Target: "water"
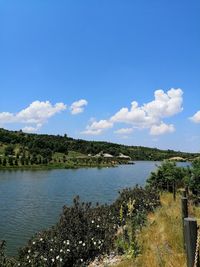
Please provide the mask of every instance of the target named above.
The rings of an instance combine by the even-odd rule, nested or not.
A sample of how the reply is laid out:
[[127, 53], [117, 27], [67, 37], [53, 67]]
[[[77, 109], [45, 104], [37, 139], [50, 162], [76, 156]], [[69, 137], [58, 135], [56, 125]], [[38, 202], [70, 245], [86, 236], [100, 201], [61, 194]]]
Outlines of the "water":
[[143, 186], [151, 171], [155, 170], [156, 166], [160, 162], [148, 162], [142, 161], [132, 165], [120, 166], [116, 168], [105, 168], [101, 169], [95, 168], [90, 169], [66, 170], [24, 171], [19, 170], [15, 171], [0, 171], [0, 240], [6, 240], [7, 244], [7, 255], [15, 255], [18, 248], [24, 245], [35, 233], [52, 225], [57, 221], [62, 211], [63, 204], [71, 205], [74, 196], [79, 195], [83, 201], [87, 201], [103, 203], [111, 203], [117, 198], [118, 190], [138, 184]]

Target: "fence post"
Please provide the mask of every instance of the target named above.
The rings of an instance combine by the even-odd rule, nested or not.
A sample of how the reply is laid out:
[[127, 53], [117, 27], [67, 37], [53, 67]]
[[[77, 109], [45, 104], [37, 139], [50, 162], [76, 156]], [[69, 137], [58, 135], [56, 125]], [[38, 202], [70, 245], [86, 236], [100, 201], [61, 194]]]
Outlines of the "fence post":
[[[197, 223], [196, 219], [192, 218], [185, 218], [184, 221], [185, 240], [186, 247], [187, 261], [187, 267], [194, 267], [195, 255], [196, 250], [197, 234]], [[198, 258], [196, 267], [199, 267], [199, 258]]]
[[181, 200], [182, 217], [182, 222], [183, 234], [183, 238], [184, 248], [186, 248], [185, 242], [185, 238], [184, 223], [184, 218], [187, 218], [188, 216], [188, 201], [187, 197], [182, 197]]

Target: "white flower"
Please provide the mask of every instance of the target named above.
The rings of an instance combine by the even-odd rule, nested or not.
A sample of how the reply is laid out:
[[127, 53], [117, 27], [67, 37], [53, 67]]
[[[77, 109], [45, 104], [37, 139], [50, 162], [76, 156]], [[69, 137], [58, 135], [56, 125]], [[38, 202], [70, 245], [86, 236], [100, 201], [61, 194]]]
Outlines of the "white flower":
[[53, 250], [51, 247], [50, 251], [52, 252]]
[[97, 225], [97, 228], [99, 228], [99, 225]]
[[79, 244], [82, 244], [82, 241], [79, 241]]
[[30, 251], [32, 250], [28, 250], [28, 253], [32, 252]]
[[53, 257], [52, 262], [55, 262], [55, 259]]
[[70, 252], [70, 249], [67, 249], [67, 252]]
[[55, 257], [57, 258], [55, 259], [59, 259], [59, 255]]
[[27, 260], [28, 259], [31, 257], [27, 256]]
[[64, 261], [62, 260], [64, 259], [60, 258], [60, 262]]
[[33, 241], [32, 244], [35, 245], [35, 241]]
[[31, 260], [29, 260], [29, 263], [31, 263]]
[[83, 246], [85, 246], [85, 243], [83, 243]]
[[61, 248], [60, 252], [62, 253], [63, 251]]
[[93, 225], [94, 221], [94, 220], [91, 221]]
[[44, 258], [44, 261], [47, 261], [47, 258]]
[[96, 245], [96, 242], [92, 243], [95, 245]]
[[67, 239], [67, 245], [71, 244], [70, 243], [69, 239], [68, 241]]
[[83, 262], [83, 259], [80, 259], [81, 262]]
[[43, 241], [42, 237], [41, 239], [40, 237], [40, 241]]

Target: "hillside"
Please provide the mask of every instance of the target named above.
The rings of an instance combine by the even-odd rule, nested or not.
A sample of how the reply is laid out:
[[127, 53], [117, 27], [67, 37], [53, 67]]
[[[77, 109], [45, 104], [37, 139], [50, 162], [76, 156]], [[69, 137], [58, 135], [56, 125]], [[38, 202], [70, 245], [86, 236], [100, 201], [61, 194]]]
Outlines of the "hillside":
[[162, 150], [155, 148], [151, 148], [139, 146], [128, 146], [107, 142], [91, 141], [87, 141], [79, 139], [74, 139], [69, 137], [65, 134], [64, 136], [57, 135], [37, 134], [28, 134], [21, 131], [11, 131], [3, 129], [0, 129], [0, 166], [3, 167], [35, 166], [46, 165], [54, 167], [71, 167], [104, 165], [126, 163], [130, 160], [160, 160], [169, 159], [175, 157], [180, 157], [186, 160], [195, 158], [200, 155], [195, 153], [188, 153], [170, 150]]

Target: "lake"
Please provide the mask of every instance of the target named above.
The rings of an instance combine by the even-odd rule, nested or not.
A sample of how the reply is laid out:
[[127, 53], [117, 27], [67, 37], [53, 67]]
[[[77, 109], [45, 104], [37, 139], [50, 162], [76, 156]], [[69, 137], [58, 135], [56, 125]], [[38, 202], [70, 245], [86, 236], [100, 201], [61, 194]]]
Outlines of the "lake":
[[[103, 203], [111, 203], [117, 198], [119, 190], [127, 187], [131, 187], [137, 184], [143, 186], [151, 171], [155, 170], [159, 162], [153, 162], [139, 161], [132, 165], [122, 165], [118, 167], [110, 168], [101, 168], [103, 169], [94, 168], [71, 170], [54, 170], [32, 171], [26, 170], [4, 171], [0, 171], [0, 240], [6, 240], [7, 244], [7, 255], [15, 255], [18, 248], [22, 246], [37, 232], [43, 229], [47, 228], [56, 223], [62, 211], [63, 204], [71, 205], [74, 196], [79, 195], [83, 201], [87, 201]], [[183, 166], [188, 163], [182, 163]]]

